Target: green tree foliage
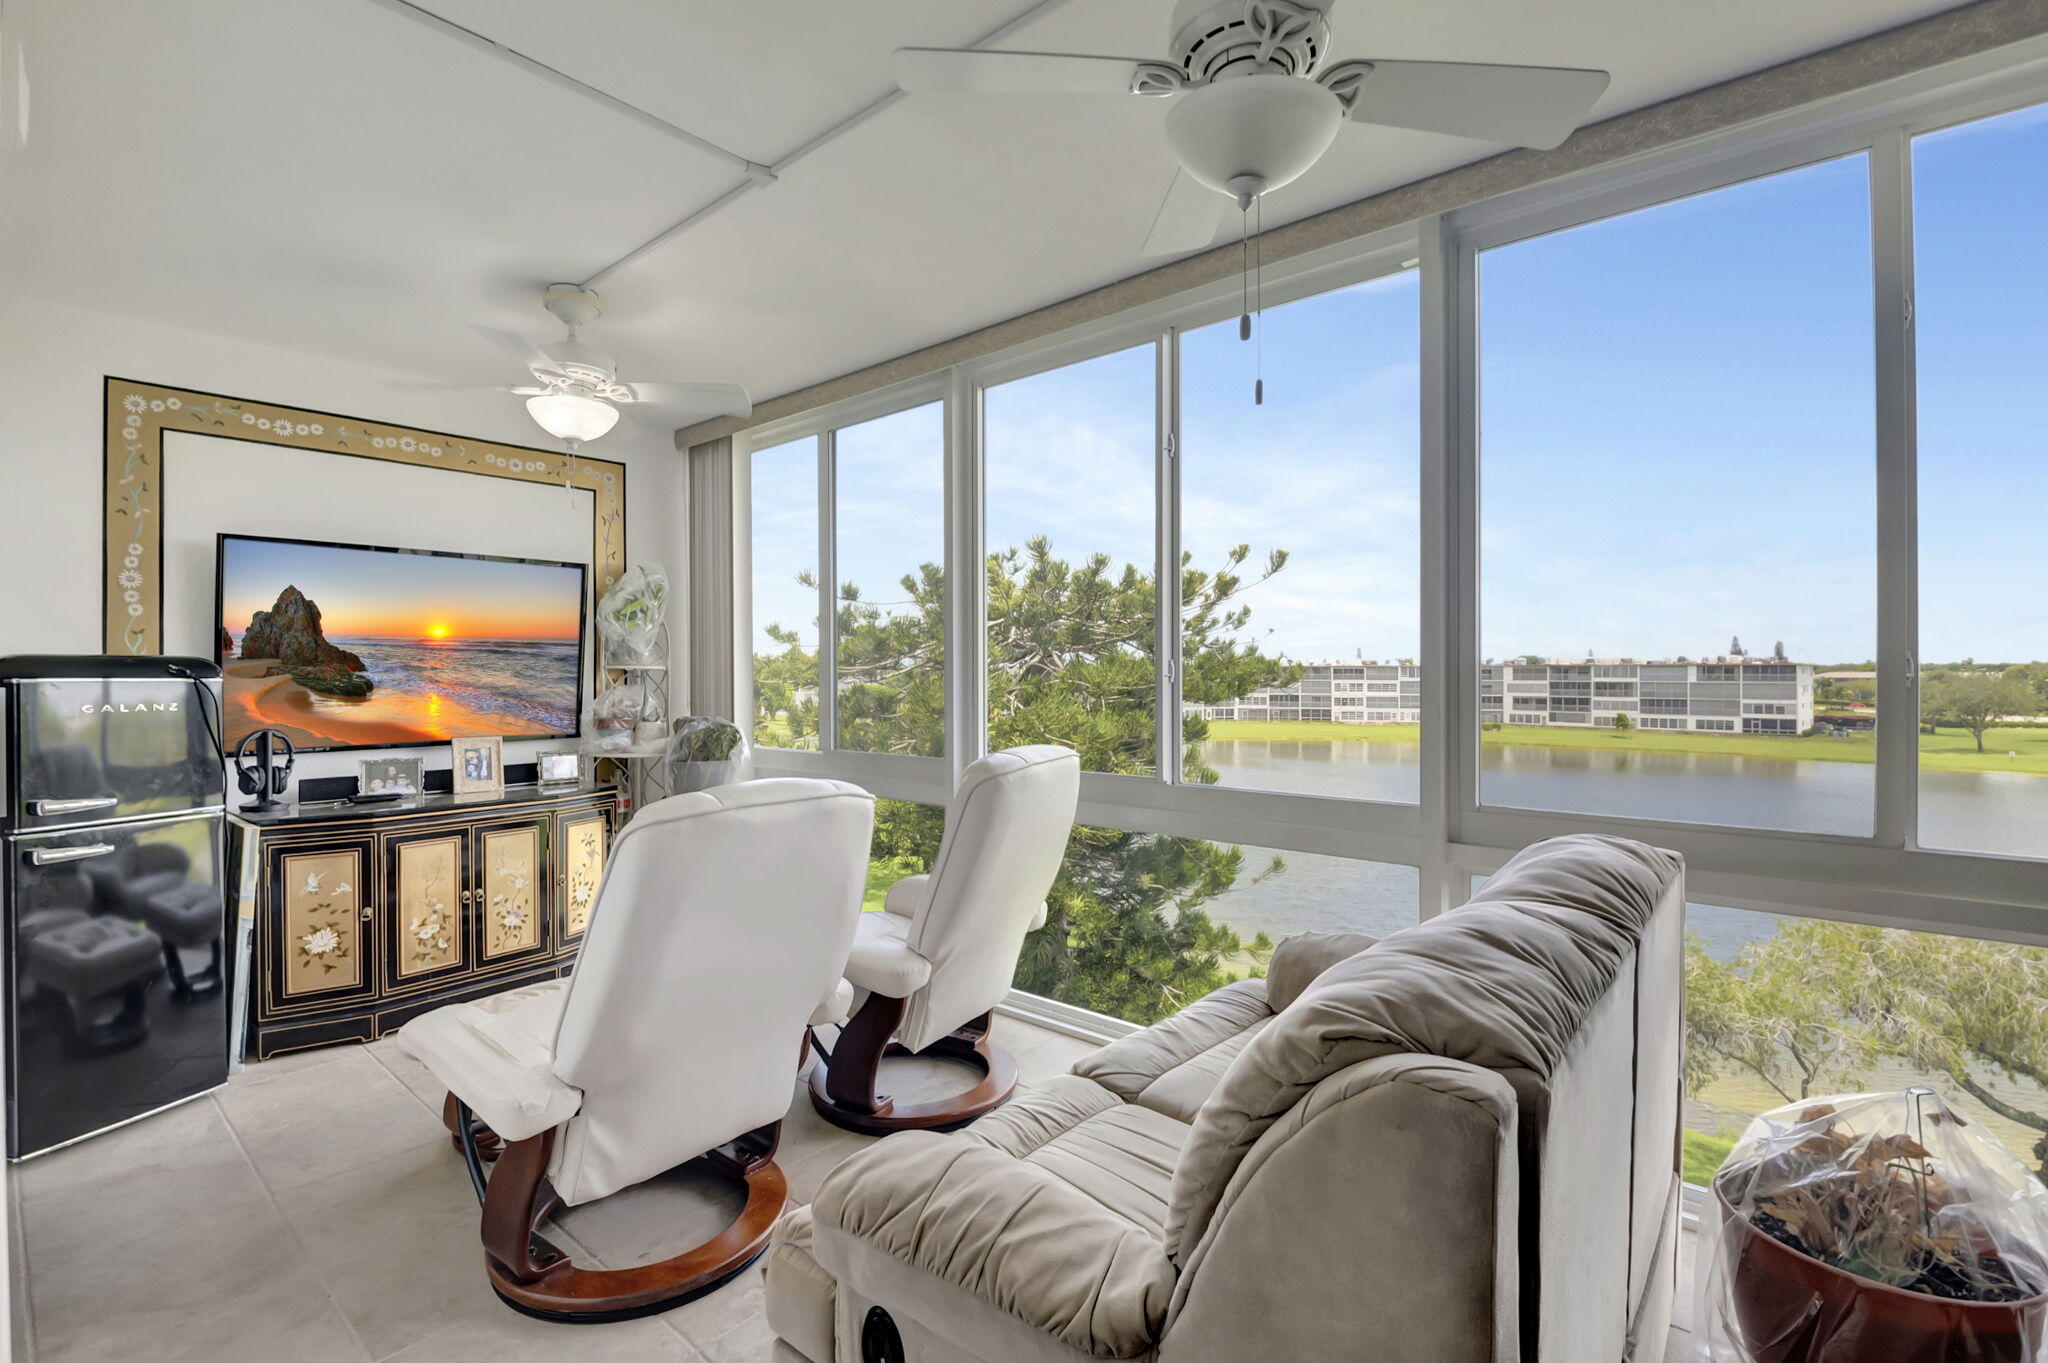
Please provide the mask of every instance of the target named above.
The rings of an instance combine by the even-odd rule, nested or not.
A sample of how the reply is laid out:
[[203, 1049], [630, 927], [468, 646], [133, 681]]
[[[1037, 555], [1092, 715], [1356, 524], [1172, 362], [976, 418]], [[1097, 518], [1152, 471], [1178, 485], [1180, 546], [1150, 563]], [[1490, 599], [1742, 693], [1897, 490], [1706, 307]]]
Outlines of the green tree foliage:
[[1863, 1082], [1863, 1070], [1878, 1056], [1896, 1057], [1925, 1074], [1944, 1077], [1987, 1109], [2040, 1135], [2032, 1150], [2044, 1178], [2048, 1180], [2048, 1114], [1993, 1087], [1989, 1075], [2048, 1089], [2048, 951], [2008, 944], [1869, 926], [1798, 920], [1784, 923], [1773, 937], [1749, 945], [1734, 964], [1714, 960], [1696, 936], [1687, 941], [1687, 1090], [1693, 1093], [1732, 1069], [1761, 1079], [1788, 1102]]
[[1957, 937], [1870, 928], [1842, 929], [1852, 937], [1843, 945], [1859, 952], [1861, 969], [1833, 971], [1844, 1012], [1856, 1019], [1885, 1049], [1930, 1072], [1942, 1073], [1986, 1108], [2041, 1135], [2032, 1149], [2044, 1179], [2048, 1179], [2048, 1113], [2009, 1100], [1982, 1081], [1990, 1073], [2048, 1088], [2048, 953], [2036, 948]]
[[1854, 1084], [1873, 1053], [1871, 1040], [1860, 1028], [1846, 1027], [1835, 991], [1820, 988], [1830, 962], [1844, 953], [1830, 952], [1842, 925], [1799, 919], [1783, 925], [1773, 937], [1748, 944], [1734, 964], [1712, 958], [1697, 934], [1689, 934], [1685, 956], [1687, 1043], [1685, 1077], [1687, 1090], [1695, 1092], [1731, 1069], [1759, 1079], [1789, 1104], [1841, 1083]]
[[1626, 712], [1616, 712], [1613, 717], [1612, 726], [1616, 731], [1625, 732], [1631, 731], [1636, 727], [1634, 722]]
[[1931, 672], [1924, 680], [1921, 696], [1921, 721], [1935, 728], [1945, 724], [1965, 729], [1973, 735], [1978, 753], [1984, 752], [1984, 732], [2006, 716], [2030, 716], [2040, 712], [2040, 694], [2023, 680], [2001, 671], [1980, 670]]
[[[1145, 775], [1155, 770], [1158, 720], [1155, 672], [1158, 596], [1152, 575], [1099, 554], [1070, 562], [1041, 537], [989, 555], [987, 589], [989, 747], [1051, 742], [1075, 748], [1089, 771]], [[1048, 925], [1028, 941], [1016, 975], [1018, 987], [1141, 1022], [1156, 1021], [1224, 982], [1226, 962], [1247, 952], [1258, 965], [1273, 945], [1261, 935], [1248, 943], [1202, 908], [1245, 874], [1243, 850], [1199, 840], [1077, 826], [1051, 894]], [[902, 601], [869, 602], [854, 584], [843, 584], [837, 608], [840, 747], [933, 756], [943, 745], [943, 577], [929, 564], [901, 580]], [[1284, 568], [1287, 554], [1278, 550], [1249, 570], [1250, 548], [1241, 544], [1213, 571], [1182, 565], [1183, 695], [1192, 703], [1212, 703], [1299, 679], [1301, 669], [1263, 654], [1249, 638], [1251, 611], [1243, 596]], [[764, 629], [779, 649], [755, 658], [763, 741], [815, 747], [817, 658], [796, 630], [773, 623]], [[874, 854], [929, 868], [944, 828], [941, 810], [888, 802], [878, 812]], [[1184, 781], [1214, 783], [1217, 774], [1197, 757], [1207, 721], [1183, 718]]]

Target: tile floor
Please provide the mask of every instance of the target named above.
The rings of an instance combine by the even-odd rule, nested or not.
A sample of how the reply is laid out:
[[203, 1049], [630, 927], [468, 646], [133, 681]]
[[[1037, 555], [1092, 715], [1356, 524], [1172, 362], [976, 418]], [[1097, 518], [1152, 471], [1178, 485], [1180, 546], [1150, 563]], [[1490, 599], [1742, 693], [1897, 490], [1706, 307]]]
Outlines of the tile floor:
[[[136, 1125], [19, 1166], [13, 1185], [30, 1336], [36, 1363], [82, 1363], [110, 1359], [383, 1363], [508, 1363], [568, 1357], [654, 1363], [765, 1363], [776, 1355], [763, 1315], [759, 1267], [704, 1298], [662, 1315], [598, 1328], [551, 1325], [510, 1312], [487, 1288], [478, 1260], [477, 1206], [439, 1120], [442, 1089], [389, 1039], [369, 1046], [326, 1049], [252, 1066], [220, 1092]], [[553, 1234], [582, 1261], [612, 1268], [668, 1256], [714, 1232], [728, 1209], [684, 1177], [668, 1177], [559, 1217]], [[778, 1152], [795, 1201], [808, 1201], [829, 1168], [868, 1140], [823, 1123], [798, 1094]], [[1028, 1085], [1068, 1069], [1092, 1044], [1005, 1018], [997, 1024]], [[891, 1086], [908, 1098], [960, 1082], [929, 1073], [895, 1076]], [[1674, 1330], [1668, 1362], [1689, 1358], [1685, 1334]]]

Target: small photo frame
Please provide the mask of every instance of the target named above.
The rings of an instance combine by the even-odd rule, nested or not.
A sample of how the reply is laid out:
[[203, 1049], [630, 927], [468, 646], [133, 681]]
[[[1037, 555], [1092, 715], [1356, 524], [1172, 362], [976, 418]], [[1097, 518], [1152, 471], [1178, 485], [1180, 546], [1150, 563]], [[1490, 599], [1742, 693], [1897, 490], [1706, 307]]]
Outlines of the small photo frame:
[[394, 795], [413, 799], [424, 792], [424, 762], [420, 757], [389, 756], [360, 760], [359, 765], [358, 792], [365, 796]]
[[537, 755], [538, 779], [543, 784], [579, 783], [583, 774], [583, 753], [572, 749], [540, 751]]
[[457, 794], [500, 793], [504, 790], [502, 739], [495, 737], [457, 737], [451, 743], [453, 792]]

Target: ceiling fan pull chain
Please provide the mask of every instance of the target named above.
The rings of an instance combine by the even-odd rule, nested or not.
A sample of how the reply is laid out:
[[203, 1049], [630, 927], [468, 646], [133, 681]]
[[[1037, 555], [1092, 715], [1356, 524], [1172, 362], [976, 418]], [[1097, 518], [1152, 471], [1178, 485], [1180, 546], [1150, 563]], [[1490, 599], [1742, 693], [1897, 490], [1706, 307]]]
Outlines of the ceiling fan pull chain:
[[1261, 195], [1257, 200], [1257, 245], [1255, 249], [1254, 303], [1259, 319], [1255, 352], [1255, 406], [1263, 404], [1263, 314], [1262, 291], [1263, 231], [1262, 211], [1263, 199]]
[[1249, 295], [1248, 240], [1250, 217], [1248, 204], [1241, 206], [1240, 273], [1241, 281], [1241, 293], [1239, 335], [1241, 341], [1250, 339]]

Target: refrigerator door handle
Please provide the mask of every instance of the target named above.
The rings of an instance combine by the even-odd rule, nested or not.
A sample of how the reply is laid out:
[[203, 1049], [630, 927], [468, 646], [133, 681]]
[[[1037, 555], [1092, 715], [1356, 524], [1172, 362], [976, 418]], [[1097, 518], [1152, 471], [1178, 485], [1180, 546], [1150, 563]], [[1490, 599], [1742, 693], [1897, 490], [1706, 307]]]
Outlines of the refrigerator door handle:
[[60, 815], [114, 807], [120, 802], [117, 796], [58, 799], [39, 799], [31, 802], [31, 809], [34, 814], [40, 816]]
[[117, 850], [113, 844], [96, 843], [86, 845], [58, 848], [42, 848], [31, 850], [27, 855], [31, 864], [41, 866], [76, 861], [111, 854]]

